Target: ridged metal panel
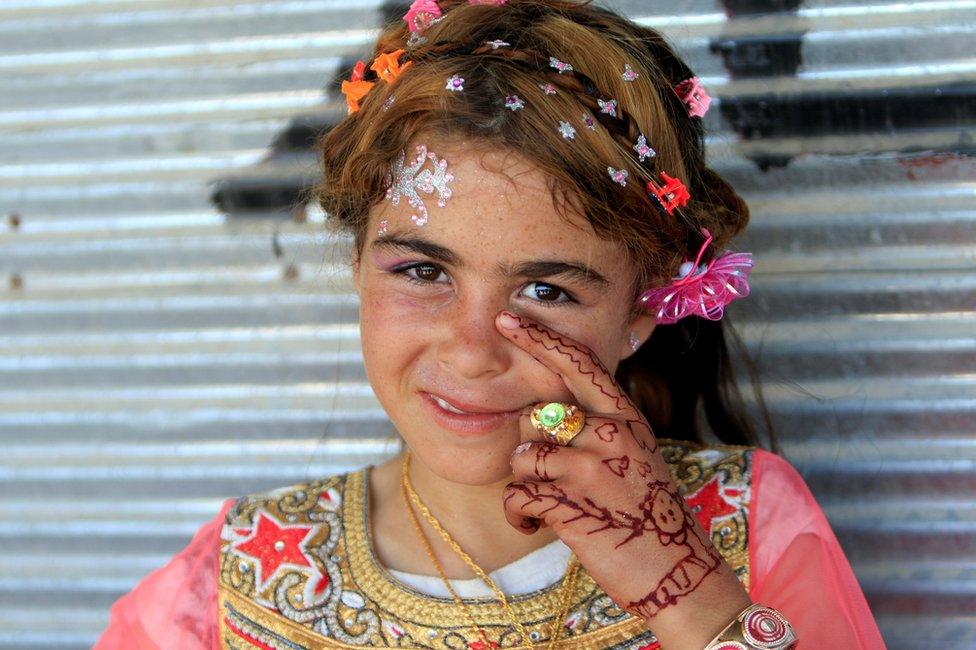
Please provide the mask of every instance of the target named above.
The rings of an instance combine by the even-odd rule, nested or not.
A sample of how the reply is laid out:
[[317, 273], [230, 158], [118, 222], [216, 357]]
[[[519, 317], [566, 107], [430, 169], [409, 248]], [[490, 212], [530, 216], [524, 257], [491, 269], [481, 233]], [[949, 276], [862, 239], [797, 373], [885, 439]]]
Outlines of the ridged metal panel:
[[[223, 498], [379, 461], [392, 451], [391, 429], [362, 372], [356, 301], [344, 263], [349, 241], [324, 235], [318, 212], [290, 215], [278, 199], [315, 176], [315, 159], [306, 146], [282, 144], [281, 138], [343, 117], [343, 98], [323, 91], [367, 50], [381, 16], [403, 14], [376, 3], [333, 1], [8, 0], [0, 5], [0, 270], [0, 547], [0, 648], [87, 648], [103, 627], [111, 602], [183, 546]], [[706, 117], [710, 160], [749, 200], [755, 216], [735, 247], [755, 253], [754, 294], [728, 311], [762, 366], [767, 400], [788, 456], [803, 473], [835, 526], [891, 648], [976, 648], [976, 479], [976, 271], [976, 176], [972, 159], [976, 2], [682, 3], [682, 15], [657, 0], [611, 3], [632, 17], [662, 30], [675, 41], [717, 101]]]

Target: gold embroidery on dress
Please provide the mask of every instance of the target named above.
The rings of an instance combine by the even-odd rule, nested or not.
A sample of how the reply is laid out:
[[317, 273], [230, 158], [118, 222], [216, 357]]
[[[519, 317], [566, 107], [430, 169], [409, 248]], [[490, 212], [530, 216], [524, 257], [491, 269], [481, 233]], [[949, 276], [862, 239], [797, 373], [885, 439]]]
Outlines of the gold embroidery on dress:
[[[377, 560], [369, 529], [369, 466], [355, 471], [239, 499], [228, 515], [222, 534], [219, 583], [220, 636], [222, 648], [246, 650], [310, 650], [314, 648], [426, 648], [432, 650], [489, 650], [480, 639], [473, 638], [467, 622], [451, 599], [425, 595], [393, 577]], [[747, 589], [749, 584], [748, 545], [749, 482], [752, 456], [749, 447], [700, 444], [660, 439], [660, 448], [682, 493], [717, 548]], [[556, 648], [584, 650], [650, 650], [658, 646], [643, 621], [621, 610], [582, 568]], [[510, 605], [536, 645], [548, 643], [558, 584], [509, 598]], [[492, 648], [514, 648], [517, 635], [505, 613], [492, 598], [464, 599], [487, 633]]]

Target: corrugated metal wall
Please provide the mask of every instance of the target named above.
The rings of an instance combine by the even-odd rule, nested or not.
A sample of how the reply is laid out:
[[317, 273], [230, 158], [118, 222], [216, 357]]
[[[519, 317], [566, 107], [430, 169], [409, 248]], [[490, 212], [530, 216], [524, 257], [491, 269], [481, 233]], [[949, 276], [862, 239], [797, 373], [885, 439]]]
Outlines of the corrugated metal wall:
[[[184, 545], [199, 524], [214, 514], [222, 498], [376, 462], [392, 451], [390, 427], [362, 372], [355, 296], [342, 265], [349, 243], [323, 236], [321, 213], [290, 208], [316, 170], [308, 139], [345, 113], [343, 98], [328, 90], [364, 54], [380, 20], [402, 16], [405, 7], [339, 0], [3, 0], [0, 11], [0, 548], [0, 648], [77, 648], [93, 643], [113, 600]], [[718, 102], [708, 116], [710, 159], [751, 201], [754, 219], [735, 247], [755, 254], [754, 295], [728, 311], [763, 366], [765, 391], [787, 454], [805, 475], [835, 526], [891, 648], [976, 648], [976, 417], [976, 174], [973, 160], [976, 83], [976, 2], [800, 2], [743, 0], [675, 4], [648, 0], [606, 3], [671, 35]]]

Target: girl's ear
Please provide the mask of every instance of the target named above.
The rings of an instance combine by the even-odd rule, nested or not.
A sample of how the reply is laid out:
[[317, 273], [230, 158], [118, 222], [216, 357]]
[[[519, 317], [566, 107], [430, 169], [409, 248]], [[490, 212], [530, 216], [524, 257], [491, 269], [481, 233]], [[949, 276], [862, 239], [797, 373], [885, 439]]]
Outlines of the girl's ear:
[[633, 346], [635, 343], [638, 348], [645, 343], [650, 337], [657, 324], [653, 315], [646, 313], [641, 313], [630, 321], [627, 329], [625, 338], [621, 344], [620, 357], [621, 361], [627, 358], [636, 352]]

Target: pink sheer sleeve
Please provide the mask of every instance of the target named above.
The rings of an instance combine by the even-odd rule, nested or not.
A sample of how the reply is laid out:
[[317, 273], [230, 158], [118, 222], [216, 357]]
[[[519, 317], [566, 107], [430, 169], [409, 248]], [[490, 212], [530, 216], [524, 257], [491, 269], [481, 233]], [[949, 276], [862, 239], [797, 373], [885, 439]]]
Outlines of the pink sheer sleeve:
[[218, 515], [200, 527], [189, 544], [165, 565], [146, 576], [128, 593], [117, 600], [112, 606], [108, 625], [92, 650], [154, 650], [158, 648], [179, 648], [183, 650], [209, 650], [219, 648], [217, 624], [217, 579], [221, 532], [226, 512], [235, 503], [232, 498], [224, 502]]
[[766, 450], [757, 450], [753, 456], [752, 503], [750, 515], [750, 596], [754, 602], [770, 606], [782, 612], [795, 628], [799, 641], [798, 648], [834, 648], [848, 650], [884, 650], [885, 646], [873, 616], [848, 561], [827, 520], [802, 477], [788, 461]]

